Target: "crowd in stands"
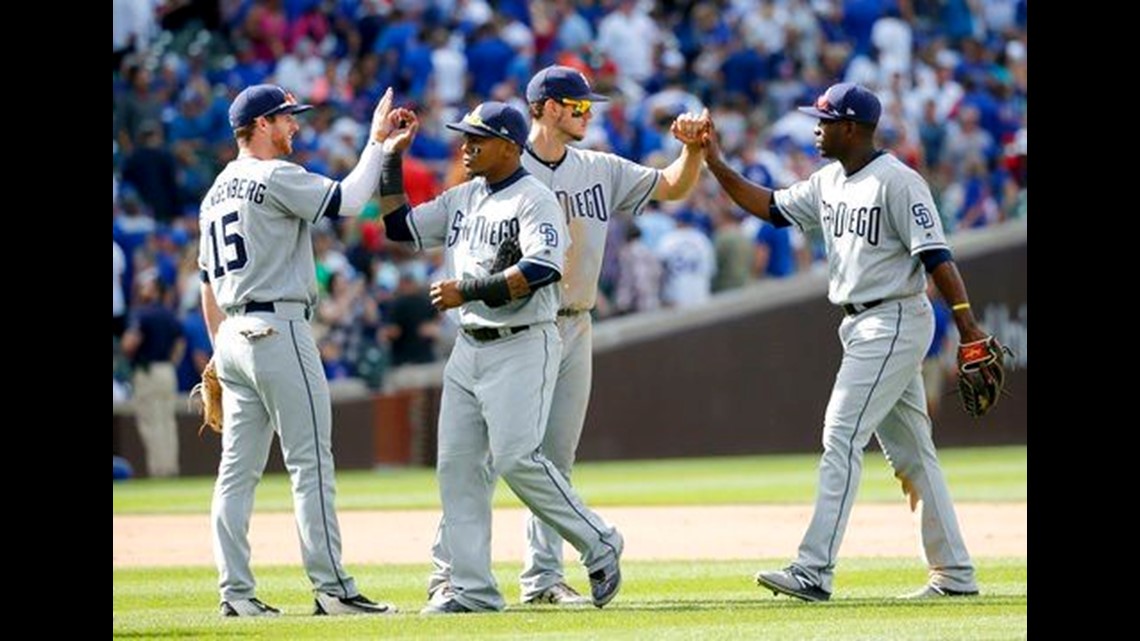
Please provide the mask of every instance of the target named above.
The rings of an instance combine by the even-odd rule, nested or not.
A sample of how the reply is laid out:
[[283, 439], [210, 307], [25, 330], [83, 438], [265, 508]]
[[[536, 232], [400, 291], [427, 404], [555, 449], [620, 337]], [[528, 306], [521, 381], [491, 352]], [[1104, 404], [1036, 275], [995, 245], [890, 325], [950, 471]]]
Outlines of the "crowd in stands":
[[[874, 89], [884, 104], [878, 142], [928, 178], [948, 232], [1027, 216], [1027, 0], [727, 0], [694, 2], [466, 0], [113, 0], [113, 252], [116, 395], [128, 369], [118, 348], [140, 281], [158, 278], [167, 304], [183, 321], [186, 347], [178, 378], [183, 391], [194, 383], [211, 350], [198, 307], [198, 202], [216, 174], [236, 153], [227, 117], [228, 104], [245, 85], [274, 81], [318, 108], [301, 119], [292, 160], [326, 175], [341, 177], [355, 164], [373, 107], [386, 87], [394, 86], [399, 102], [417, 110], [422, 128], [404, 163], [406, 189], [414, 205], [465, 179], [457, 157], [459, 138], [442, 126], [488, 98], [522, 107], [525, 85], [536, 70], [554, 62], [582, 70], [611, 102], [596, 104], [584, 147], [610, 151], [644, 164], [662, 167], [678, 155], [679, 144], [667, 131], [675, 115], [709, 108], [728, 156], [754, 182], [780, 188], [807, 176], [823, 163], [814, 148], [815, 119], [795, 111], [837, 80], [855, 81]], [[603, 270], [599, 317], [702, 303], [715, 292], [811, 269], [821, 255], [817, 240], [744, 217], [707, 176], [685, 203], [652, 204], [637, 220], [614, 220]], [[375, 206], [358, 219], [321, 223], [315, 244], [322, 297], [314, 322], [329, 379], [357, 376], [375, 387], [393, 364], [430, 362], [445, 352], [456, 328], [429, 305], [425, 290], [440, 264], [386, 241]]]

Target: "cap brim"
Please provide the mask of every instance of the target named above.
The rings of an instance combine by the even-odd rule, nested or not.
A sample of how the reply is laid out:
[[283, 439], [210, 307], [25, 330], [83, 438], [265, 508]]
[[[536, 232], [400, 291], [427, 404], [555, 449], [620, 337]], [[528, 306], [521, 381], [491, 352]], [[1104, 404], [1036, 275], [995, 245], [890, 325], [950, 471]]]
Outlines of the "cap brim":
[[444, 124], [447, 128], [464, 133], [480, 137], [495, 137], [515, 144], [519, 144], [509, 137], [493, 130], [464, 122], [450, 123]]
[[280, 114], [296, 114], [308, 111], [314, 108], [314, 105], [302, 104], [295, 104], [289, 105], [287, 104], [282, 106], [267, 113], [266, 116]]
[[821, 111], [814, 107], [806, 106], [804, 107], [797, 107], [798, 111], [818, 118], [822, 120], [827, 120], [831, 121], [844, 119], [835, 115]]

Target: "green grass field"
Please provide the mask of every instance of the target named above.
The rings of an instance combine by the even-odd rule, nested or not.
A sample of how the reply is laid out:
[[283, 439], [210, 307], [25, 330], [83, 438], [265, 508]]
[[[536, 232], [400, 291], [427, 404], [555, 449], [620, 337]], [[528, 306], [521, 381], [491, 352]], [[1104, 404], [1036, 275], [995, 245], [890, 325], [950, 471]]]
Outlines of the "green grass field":
[[[700, 505], [770, 503], [810, 503], [814, 500], [818, 455], [797, 455], [586, 463], [575, 466], [574, 484], [592, 505]], [[939, 453], [956, 501], [1027, 501], [1027, 447], [1004, 447], [948, 450]], [[439, 507], [433, 470], [416, 468], [337, 472], [338, 502], [340, 510], [426, 509]], [[113, 514], [208, 513], [213, 479], [203, 478], [133, 481], [113, 485]], [[899, 501], [899, 487], [882, 455], [868, 453], [858, 500], [866, 502]], [[258, 487], [257, 506], [258, 511], [292, 511], [288, 478], [283, 474], [267, 475]], [[496, 506], [521, 506], [502, 482], [496, 495]]]
[[[387, 618], [313, 618], [308, 584], [299, 566], [256, 566], [260, 598], [284, 610], [287, 616], [273, 620], [222, 620], [216, 613], [215, 571], [212, 567], [113, 569], [113, 636], [127, 638], [271, 638], [277, 640], [327, 638], [399, 638], [717, 639], [1018, 639], [1027, 637], [1027, 558], [976, 558], [982, 597], [915, 603], [892, 598], [921, 586], [926, 576], [918, 558], [909, 558], [840, 559], [833, 602], [809, 605], [759, 589], [750, 580], [755, 571], [780, 566], [788, 559], [721, 562], [623, 562], [625, 581], [620, 596], [605, 609], [558, 610], [535, 606], [512, 606], [504, 613], [430, 618], [415, 614], [424, 602], [427, 565], [359, 565], [346, 558], [364, 594], [396, 603], [403, 613]], [[576, 471], [575, 482], [594, 505], [697, 505], [747, 503], [811, 503], [814, 491], [816, 456], [790, 456], [583, 464]], [[1027, 501], [1027, 447], [945, 450], [941, 458], [958, 501]], [[389, 470], [338, 474], [340, 509], [434, 508], [438, 505], [433, 475], [425, 470]], [[113, 485], [113, 514], [208, 513], [211, 479], [185, 479], [173, 481], [136, 481]], [[897, 485], [879, 454], [869, 455], [858, 501], [901, 501]], [[258, 511], [291, 510], [287, 479], [279, 475], [265, 478], [258, 494]], [[517, 562], [496, 565], [496, 574], [508, 603], [517, 603]], [[567, 569], [572, 584], [587, 585], [580, 568]], [[499, 492], [498, 505], [518, 505], [506, 492]]]

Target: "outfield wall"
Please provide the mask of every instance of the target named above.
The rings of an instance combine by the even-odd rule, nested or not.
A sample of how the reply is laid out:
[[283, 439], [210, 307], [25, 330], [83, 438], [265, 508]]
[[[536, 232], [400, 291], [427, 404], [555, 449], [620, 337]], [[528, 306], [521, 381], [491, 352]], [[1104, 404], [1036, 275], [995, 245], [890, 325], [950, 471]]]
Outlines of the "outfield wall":
[[[589, 415], [579, 451], [579, 460], [626, 459], [819, 451], [824, 407], [842, 354], [836, 332], [842, 313], [826, 301], [826, 276], [815, 272], [780, 281], [766, 281], [715, 297], [711, 305], [690, 311], [666, 311], [606, 321], [595, 326], [594, 384]], [[1008, 378], [1009, 395], [982, 421], [969, 420], [957, 406], [957, 397], [946, 396], [935, 422], [935, 441], [941, 445], [1027, 444], [1027, 226], [1016, 222], [997, 229], [954, 237], [956, 259], [966, 280], [974, 307], [986, 327], [1017, 352], [1018, 368]], [[434, 458], [434, 442], [442, 364], [401, 368], [391, 374], [384, 394], [374, 395], [352, 385], [334, 387], [334, 449], [340, 469], [367, 468], [380, 464], [430, 464]], [[212, 434], [198, 438], [196, 417], [179, 416], [182, 474], [213, 474], [218, 456], [218, 438]], [[129, 408], [116, 408], [113, 417], [113, 449], [142, 470], [142, 452]], [[269, 469], [281, 470], [280, 456], [274, 447]], [[953, 383], [947, 382], [946, 393], [953, 394]]]

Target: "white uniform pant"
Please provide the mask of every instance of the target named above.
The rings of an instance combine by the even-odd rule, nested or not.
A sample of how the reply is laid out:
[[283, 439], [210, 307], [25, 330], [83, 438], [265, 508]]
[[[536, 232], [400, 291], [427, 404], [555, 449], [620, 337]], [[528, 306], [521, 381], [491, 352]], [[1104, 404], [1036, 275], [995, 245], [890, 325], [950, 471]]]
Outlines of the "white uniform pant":
[[285, 465], [291, 480], [296, 521], [303, 562], [314, 589], [341, 597], [358, 595], [354, 582], [341, 565], [341, 537], [335, 507], [334, 463], [331, 448], [331, 406], [328, 386], [303, 304], [278, 302], [276, 313], [257, 313], [233, 316], [223, 322], [216, 337], [215, 361], [223, 389], [224, 427], [221, 456], [212, 504], [213, 543], [222, 600], [255, 597], [255, 582], [250, 566], [249, 526], [255, 491], [266, 464], [274, 432], [278, 435]]
[[886, 302], [842, 321], [838, 332], [845, 352], [826, 411], [818, 492], [813, 518], [803, 538], [795, 565], [825, 590], [831, 592], [836, 559], [861, 478], [863, 451], [873, 433], [876, 437], [909, 499], [912, 509], [919, 509], [921, 544], [933, 585], [960, 591], [977, 590], [973, 567], [961, 534], [951, 497], [935, 451], [919, 367], [933, 337], [933, 315], [929, 301], [924, 294]]
[[[587, 412], [592, 380], [592, 320], [588, 311], [572, 315], [558, 317], [558, 326], [563, 345], [563, 350], [549, 418], [542, 444], [542, 452], [567, 480], [571, 480], [571, 473]], [[527, 522], [527, 546], [524, 568], [520, 576], [521, 597], [525, 601], [538, 595], [557, 583], [564, 581], [563, 556], [563, 539], [555, 529], [531, 513]]]
[[440, 421], [437, 470], [443, 510], [439, 539], [433, 549], [436, 577], [449, 577], [456, 601], [473, 610], [500, 610], [505, 604], [491, 571], [491, 533], [492, 499], [496, 477], [501, 476], [524, 504], [581, 552], [581, 561], [591, 571], [601, 568], [620, 552], [621, 540], [615, 529], [586, 507], [567, 480], [540, 450], [560, 361], [561, 344], [553, 323], [541, 323], [515, 335], [481, 343], [461, 333], [445, 369]]

